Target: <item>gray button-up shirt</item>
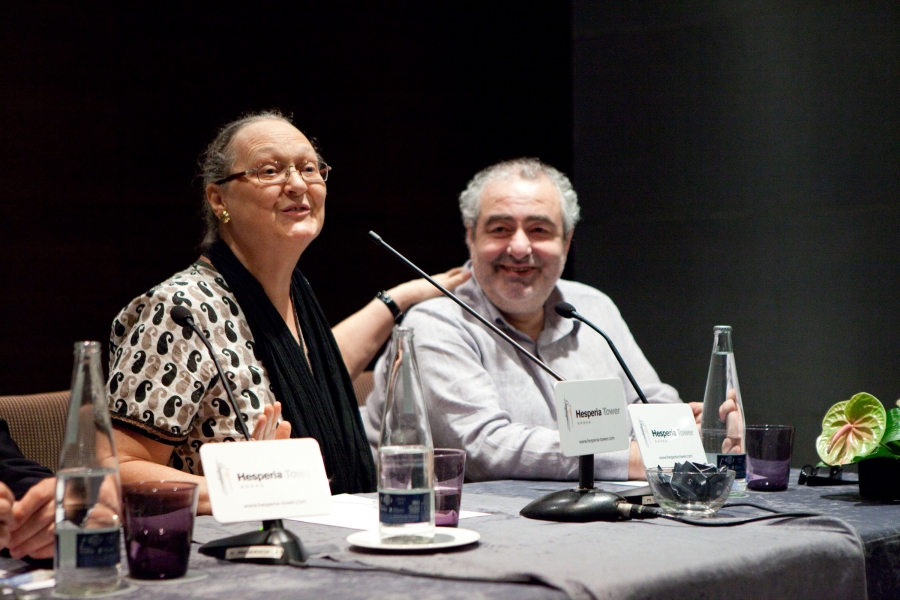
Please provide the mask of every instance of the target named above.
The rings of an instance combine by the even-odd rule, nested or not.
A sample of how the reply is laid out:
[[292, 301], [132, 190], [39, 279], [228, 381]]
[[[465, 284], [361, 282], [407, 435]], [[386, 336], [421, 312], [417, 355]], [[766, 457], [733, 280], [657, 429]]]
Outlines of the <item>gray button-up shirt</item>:
[[[494, 479], [536, 479], [565, 480], [578, 479], [578, 459], [561, 455], [554, 392], [554, 379], [446, 297], [425, 301], [410, 310], [402, 325], [415, 329], [414, 342], [435, 447], [463, 448], [467, 451], [466, 480], [476, 481]], [[473, 278], [457, 288], [456, 295], [568, 380], [618, 377], [622, 380], [628, 403], [640, 400], [604, 339], [582, 323], [557, 316], [553, 306], [562, 299], [573, 304], [582, 315], [606, 332], [614, 343], [650, 402], [663, 403], [679, 402], [678, 392], [662, 382], [639, 348], [613, 302], [599, 290], [573, 281], [560, 280], [545, 305], [545, 324], [536, 342], [510, 325], [489, 300]], [[368, 397], [365, 424], [370, 443], [377, 447], [384, 405], [388, 361], [383, 354], [375, 366], [375, 389]], [[599, 454], [595, 456], [595, 478], [622, 481], [628, 476], [628, 451]]]

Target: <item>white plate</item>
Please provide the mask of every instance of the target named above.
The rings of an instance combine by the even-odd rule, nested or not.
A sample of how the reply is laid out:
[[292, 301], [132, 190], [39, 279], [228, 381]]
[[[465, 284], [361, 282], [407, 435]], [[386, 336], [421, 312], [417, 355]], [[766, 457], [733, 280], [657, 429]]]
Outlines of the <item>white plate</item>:
[[377, 530], [357, 532], [348, 536], [347, 541], [351, 544], [358, 547], [376, 550], [387, 551], [428, 551], [462, 546], [474, 543], [480, 539], [480, 533], [468, 529], [445, 527], [436, 527], [434, 540], [430, 543], [422, 544], [409, 543], [405, 544], [393, 543], [383, 543]]

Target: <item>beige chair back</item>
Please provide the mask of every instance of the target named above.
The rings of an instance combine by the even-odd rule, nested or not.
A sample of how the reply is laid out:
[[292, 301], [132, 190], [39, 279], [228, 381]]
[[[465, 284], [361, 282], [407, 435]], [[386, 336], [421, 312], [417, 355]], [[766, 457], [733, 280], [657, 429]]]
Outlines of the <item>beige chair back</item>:
[[71, 392], [67, 391], [19, 396], [0, 396], [0, 417], [7, 421], [12, 437], [26, 457], [56, 472], [66, 423], [66, 416]]

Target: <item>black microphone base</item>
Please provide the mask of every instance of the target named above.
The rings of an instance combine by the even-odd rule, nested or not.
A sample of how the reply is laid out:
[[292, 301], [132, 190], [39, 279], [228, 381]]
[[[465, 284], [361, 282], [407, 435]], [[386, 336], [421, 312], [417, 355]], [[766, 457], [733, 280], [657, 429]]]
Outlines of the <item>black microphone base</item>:
[[532, 519], [559, 522], [575, 522], [579, 523], [601, 521], [617, 521], [621, 518], [617, 508], [617, 504], [626, 501], [623, 497], [614, 493], [602, 491], [596, 488], [579, 488], [554, 492], [531, 502], [520, 511], [520, 515]]
[[308, 560], [308, 555], [301, 541], [295, 534], [284, 528], [281, 520], [263, 521], [263, 530], [245, 533], [213, 541], [201, 546], [198, 551], [205, 555], [224, 560], [261, 564], [304, 564]]

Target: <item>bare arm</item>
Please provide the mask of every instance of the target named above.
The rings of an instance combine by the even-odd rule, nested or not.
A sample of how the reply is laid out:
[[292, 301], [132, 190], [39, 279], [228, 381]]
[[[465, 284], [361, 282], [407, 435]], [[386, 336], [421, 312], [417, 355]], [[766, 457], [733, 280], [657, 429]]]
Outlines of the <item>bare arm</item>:
[[[114, 439], [118, 456], [121, 480], [123, 484], [143, 481], [180, 481], [198, 483], [198, 498], [197, 515], [212, 515], [205, 477], [186, 473], [167, 466], [174, 447], [154, 440], [125, 428], [114, 425]], [[273, 405], [267, 405], [258, 420], [252, 435], [254, 440], [285, 439], [290, 437], [291, 425], [286, 420], [278, 423], [281, 416], [281, 403], [277, 402]]]
[[174, 450], [173, 446], [161, 443], [125, 428], [114, 425], [114, 440], [118, 456], [121, 480], [123, 484], [145, 481], [177, 481], [192, 482], [198, 485], [199, 497], [197, 515], [211, 515], [208, 492], [204, 477], [190, 474], [167, 466], [170, 456]]
[[[385, 304], [377, 299], [373, 299], [363, 308], [338, 324], [332, 330], [351, 378], [355, 379], [366, 367], [390, 335], [394, 324], [393, 316]], [[424, 279], [416, 279], [387, 290], [403, 313], [416, 303], [441, 295], [440, 291]], [[433, 277], [444, 287], [451, 290], [471, 277], [471, 273], [459, 267]]]

